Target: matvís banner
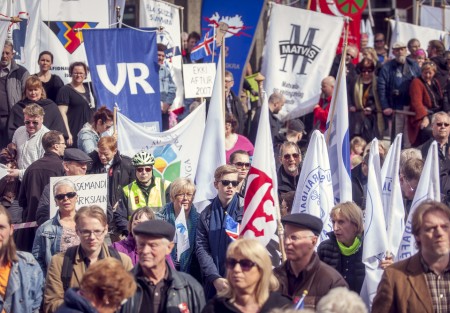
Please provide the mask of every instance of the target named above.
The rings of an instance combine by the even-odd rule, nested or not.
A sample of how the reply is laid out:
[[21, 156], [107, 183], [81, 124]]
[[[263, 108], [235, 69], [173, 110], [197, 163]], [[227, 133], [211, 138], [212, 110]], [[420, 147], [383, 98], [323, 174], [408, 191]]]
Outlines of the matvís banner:
[[126, 116], [135, 122], [151, 122], [156, 121], [161, 123], [160, 87], [159, 82], [159, 66], [157, 60], [157, 52], [156, 35], [154, 31], [142, 31], [131, 29], [95, 29], [83, 32], [88, 60], [91, 72], [91, 77], [99, 105], [105, 105], [111, 109], [117, 104], [122, 114]]

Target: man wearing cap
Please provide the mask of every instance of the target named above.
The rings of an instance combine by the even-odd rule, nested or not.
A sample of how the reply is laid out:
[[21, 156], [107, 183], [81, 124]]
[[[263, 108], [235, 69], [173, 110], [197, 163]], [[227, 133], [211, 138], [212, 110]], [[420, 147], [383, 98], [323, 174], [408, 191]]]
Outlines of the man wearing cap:
[[135, 313], [146, 312], [159, 313], [166, 312], [188, 312], [192, 313], [201, 312], [206, 303], [202, 286], [191, 275], [181, 272], [179, 272], [169, 266], [166, 261], [166, 255], [170, 255], [174, 245], [173, 239], [175, 235], [175, 228], [170, 224], [161, 220], [151, 220], [143, 222], [136, 226], [133, 231], [136, 242], [137, 251], [139, 255], [139, 263], [135, 266], [131, 272], [135, 277], [137, 285], [137, 290], [133, 297], [128, 300], [122, 308], [120, 312], [137, 312]]
[[[416, 62], [406, 58], [407, 51], [406, 44], [397, 41], [393, 46], [392, 52], [396, 58], [384, 64], [379, 73], [377, 83], [378, 93], [383, 113], [385, 117], [391, 118], [395, 110], [409, 110], [410, 99], [409, 92], [409, 88], [412, 80], [421, 74], [420, 68]], [[405, 114], [395, 114], [392, 129], [390, 134], [393, 139], [398, 133], [405, 131]], [[408, 140], [408, 136], [404, 136], [404, 140]]]
[[[64, 169], [64, 175], [66, 176], [85, 175], [89, 166], [92, 164], [92, 160], [89, 155], [82, 151], [76, 148], [67, 148], [64, 152], [63, 160], [62, 165]], [[36, 215], [36, 219], [38, 226], [49, 220], [50, 216], [50, 184], [47, 184], [44, 188], [40, 197], [37, 209]]]
[[322, 222], [318, 217], [303, 213], [298, 213], [284, 216], [281, 220], [284, 226], [284, 243], [287, 260], [273, 271], [280, 284], [280, 292], [294, 299], [295, 303], [299, 301], [302, 296], [305, 296], [304, 301], [305, 308], [309, 308], [314, 309], [320, 298], [327, 294], [330, 289], [337, 287], [348, 287], [347, 283], [341, 275], [333, 268], [319, 260], [319, 258], [314, 249], [323, 226]]
[[128, 236], [128, 222], [133, 212], [139, 208], [147, 206], [152, 208], [156, 211], [159, 211], [166, 203], [169, 198], [166, 194], [171, 181], [167, 181], [163, 178], [153, 176], [153, 167], [155, 160], [152, 154], [146, 151], [141, 151], [134, 155], [132, 161], [135, 171], [136, 180], [125, 186], [122, 189], [118, 207], [114, 214], [115, 223], [117, 232], [123, 236]]
[[[65, 173], [62, 163], [62, 157], [66, 147], [64, 138], [62, 133], [58, 131], [52, 130], [43, 135], [42, 141], [42, 145], [45, 152], [43, 157], [32, 163], [26, 170], [23, 177], [19, 195], [19, 204], [23, 209], [22, 217], [24, 222], [32, 222], [36, 221], [36, 213], [39, 199], [45, 186], [50, 182], [50, 177], [61, 176]], [[31, 252], [32, 245], [35, 233], [35, 228], [21, 229], [17, 234], [17, 246], [19, 250]]]

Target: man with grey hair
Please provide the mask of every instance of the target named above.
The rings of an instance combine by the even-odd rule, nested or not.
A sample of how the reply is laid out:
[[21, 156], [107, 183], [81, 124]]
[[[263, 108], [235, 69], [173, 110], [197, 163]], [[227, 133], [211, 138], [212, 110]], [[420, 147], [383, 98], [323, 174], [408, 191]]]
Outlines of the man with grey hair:
[[439, 159], [440, 167], [442, 166], [444, 161], [449, 159], [449, 154], [448, 156], [450, 146], [448, 140], [450, 133], [450, 117], [445, 111], [440, 111], [432, 115], [431, 121], [431, 125], [432, 137], [427, 141], [420, 147], [424, 161], [426, 159], [428, 152], [429, 148], [434, 140], [438, 145], [438, 155]]
[[231, 113], [237, 119], [238, 123], [238, 127], [236, 131], [239, 134], [243, 135], [246, 128], [247, 118], [244, 108], [241, 102], [239, 97], [233, 92], [232, 88], [234, 85], [234, 78], [232, 73], [226, 70], [225, 75], [225, 98], [226, 112]]
[[[405, 126], [405, 115], [400, 113], [394, 114], [394, 110], [409, 110], [410, 99], [409, 92], [409, 87], [413, 79], [421, 74], [420, 68], [416, 62], [406, 58], [407, 51], [406, 44], [397, 41], [392, 48], [392, 52], [395, 58], [383, 65], [379, 73], [377, 84], [379, 98], [384, 116], [390, 119], [393, 117], [391, 129], [391, 136], [392, 141], [398, 133], [407, 133]], [[409, 146], [408, 136], [402, 136], [405, 143], [405, 147]]]
[[[276, 91], [271, 94], [268, 100], [269, 110], [269, 120], [272, 138], [272, 142], [274, 142], [274, 138], [279, 134], [281, 127], [281, 122], [276, 116], [281, 110], [285, 103], [285, 96]], [[251, 124], [251, 128], [249, 134], [249, 139], [254, 145], [256, 141], [256, 136], [258, 129], [259, 121], [261, 113], [261, 107], [258, 107], [256, 111]]]
[[7, 120], [11, 109], [14, 104], [21, 100], [25, 85], [25, 81], [29, 76], [29, 72], [22, 66], [17, 64], [14, 60], [14, 48], [12, 42], [6, 41], [4, 45], [0, 62], [0, 149], [4, 147], [8, 144], [7, 139]]

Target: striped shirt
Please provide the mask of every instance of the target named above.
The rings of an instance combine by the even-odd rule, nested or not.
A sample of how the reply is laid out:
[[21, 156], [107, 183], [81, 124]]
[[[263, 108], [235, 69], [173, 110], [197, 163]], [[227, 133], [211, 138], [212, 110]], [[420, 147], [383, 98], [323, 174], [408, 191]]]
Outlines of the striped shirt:
[[433, 272], [421, 257], [421, 263], [424, 270], [427, 285], [431, 295], [434, 311], [438, 313], [450, 313], [450, 268], [449, 266], [439, 275]]
[[43, 135], [50, 131], [43, 124], [41, 129], [34, 134], [30, 136], [26, 130], [26, 127], [24, 126], [19, 127], [14, 133], [12, 141], [17, 147], [17, 160], [19, 171], [19, 180], [22, 180], [25, 170], [35, 161], [41, 158], [44, 154], [44, 150], [42, 144], [42, 139]]

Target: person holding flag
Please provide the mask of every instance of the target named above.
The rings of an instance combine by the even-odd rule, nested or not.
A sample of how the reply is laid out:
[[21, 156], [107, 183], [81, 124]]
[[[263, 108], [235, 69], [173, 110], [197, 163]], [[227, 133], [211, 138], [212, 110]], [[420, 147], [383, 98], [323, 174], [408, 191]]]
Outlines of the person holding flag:
[[212, 201], [202, 212], [198, 224], [196, 237], [197, 243], [196, 253], [201, 269], [204, 282], [205, 295], [207, 299], [211, 299], [216, 293], [228, 288], [229, 284], [225, 278], [225, 265], [226, 251], [228, 246], [232, 241], [235, 233], [239, 233], [238, 229], [231, 229], [227, 229], [227, 225], [231, 227], [236, 228], [237, 224], [242, 222], [244, 200], [237, 195], [238, 177], [238, 171], [236, 167], [231, 165], [222, 165], [217, 168], [214, 175], [214, 186], [217, 190], [218, 194]]

